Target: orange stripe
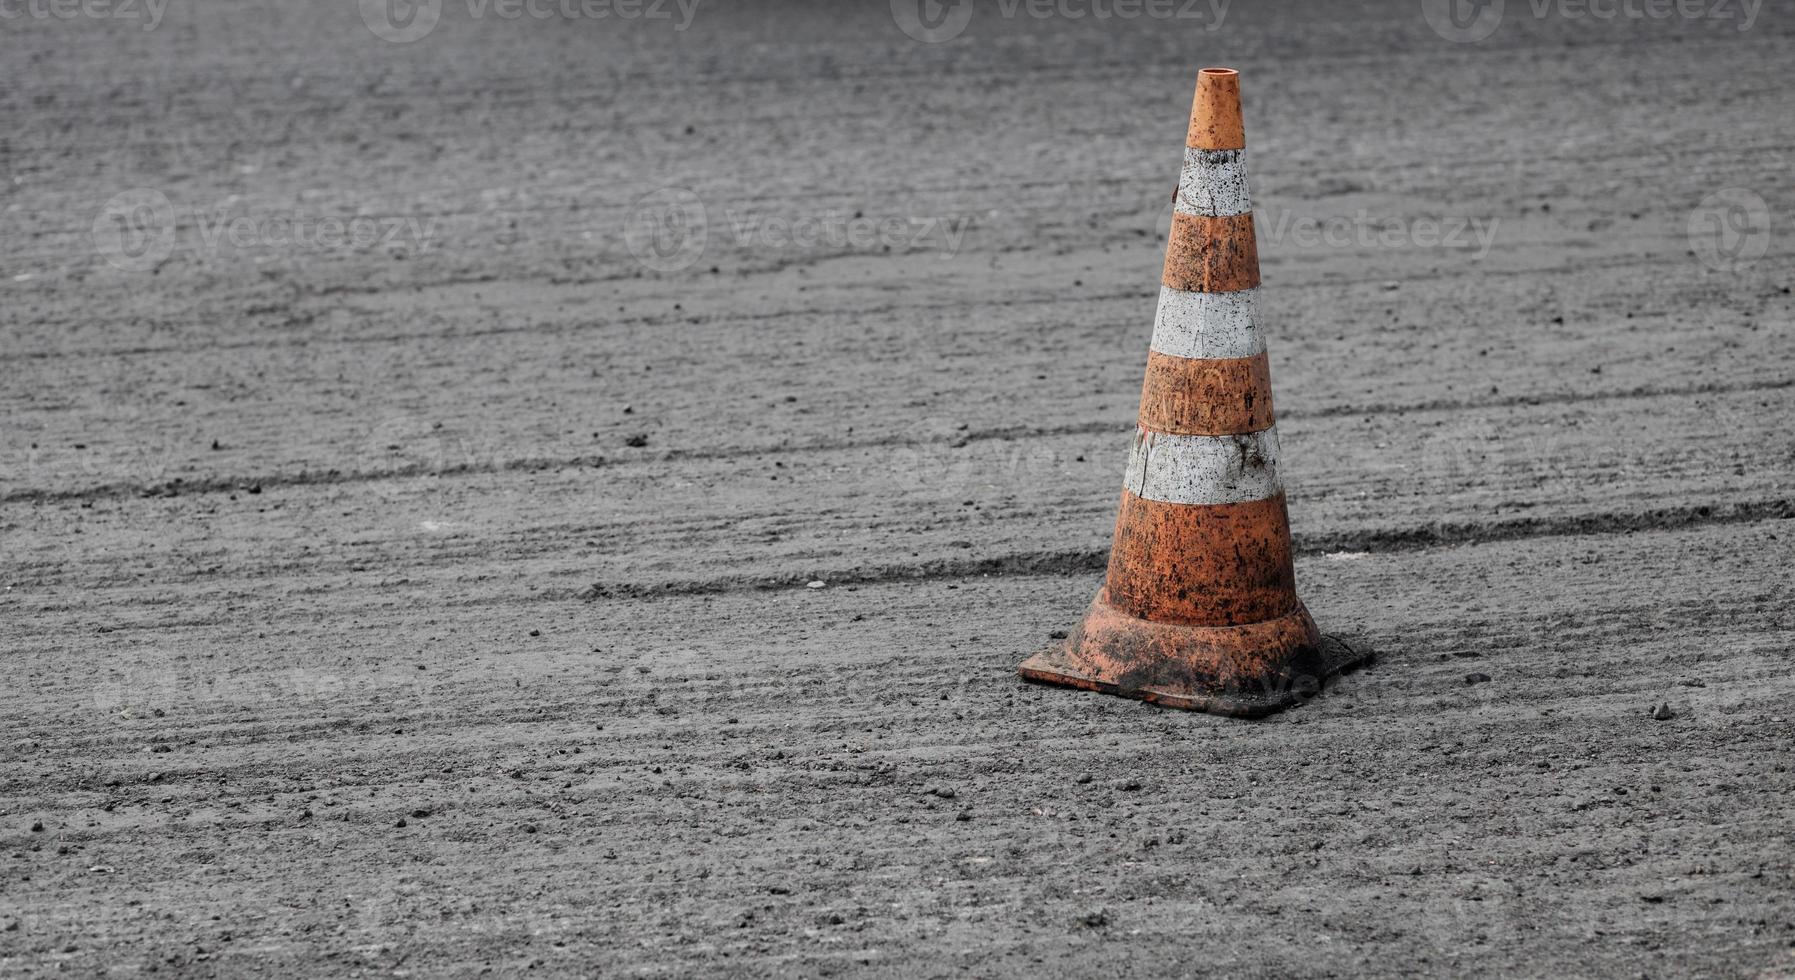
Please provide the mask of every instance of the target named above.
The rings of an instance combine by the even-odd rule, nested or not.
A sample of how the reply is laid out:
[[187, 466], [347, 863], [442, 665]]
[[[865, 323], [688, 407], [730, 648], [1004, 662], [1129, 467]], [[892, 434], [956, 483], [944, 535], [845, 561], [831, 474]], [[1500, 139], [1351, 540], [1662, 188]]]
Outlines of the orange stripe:
[[1239, 75], [1231, 69], [1205, 69], [1200, 72], [1187, 133], [1187, 146], [1191, 148], [1217, 150], [1245, 148], [1244, 132], [1239, 95]]
[[1274, 423], [1268, 357], [1264, 352], [1248, 358], [1220, 359], [1192, 359], [1149, 351], [1139, 415], [1140, 426], [1153, 431], [1181, 435], [1225, 435], [1257, 432], [1271, 427]]
[[1249, 503], [1206, 505], [1175, 504], [1147, 501], [1124, 490], [1107, 575], [1109, 601], [1128, 614], [1156, 622], [1217, 626], [1241, 625], [1281, 617], [1297, 605], [1284, 495]]
[[1165, 286], [1192, 292], [1231, 292], [1255, 287], [1261, 283], [1252, 213], [1219, 217], [1174, 213], [1167, 249], [1162, 282]]

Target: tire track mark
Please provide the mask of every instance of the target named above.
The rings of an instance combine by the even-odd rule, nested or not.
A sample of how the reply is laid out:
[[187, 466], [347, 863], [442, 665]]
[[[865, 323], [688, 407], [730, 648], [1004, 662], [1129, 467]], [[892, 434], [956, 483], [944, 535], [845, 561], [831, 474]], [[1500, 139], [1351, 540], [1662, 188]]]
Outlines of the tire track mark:
[[[19, 488], [0, 494], [0, 504], [34, 504], [243, 492], [253, 488], [352, 485], [393, 479], [462, 477], [511, 473], [626, 466], [649, 461], [594, 455], [564, 457], [526, 456], [509, 460], [441, 466], [427, 464], [349, 471], [332, 469], [285, 474], [255, 474], [145, 483], [127, 480], [73, 488]], [[1794, 378], [1739, 384], [1708, 383], [1678, 387], [1640, 387], [1603, 392], [1567, 392], [1482, 399], [1434, 399], [1411, 403], [1376, 403], [1337, 405], [1308, 410], [1296, 409], [1280, 412], [1281, 419], [1317, 419], [1597, 403], [1615, 401], [1781, 391], [1795, 388]], [[1006, 441], [1129, 432], [1133, 426], [1095, 422], [1058, 426], [1011, 426], [958, 433], [950, 437], [920, 439], [906, 435], [819, 441], [795, 445], [739, 446], [715, 449], [673, 449], [655, 458], [654, 462], [710, 461], [842, 451], [933, 447], [962, 448], [974, 442]]]
[[[1525, 539], [1624, 534], [1795, 519], [1795, 498], [1777, 498], [1720, 506], [1694, 505], [1637, 512], [1613, 512], [1561, 517], [1527, 518], [1490, 522], [1457, 522], [1324, 533], [1293, 533], [1293, 549], [1300, 558], [1342, 552], [1397, 553]], [[945, 558], [916, 563], [897, 563], [800, 574], [740, 575], [671, 581], [649, 585], [630, 583], [594, 583], [578, 595], [587, 601], [793, 589], [819, 578], [834, 586], [992, 577], [1058, 576], [1101, 573], [1108, 565], [1108, 549], [1022, 552], [983, 558]]]

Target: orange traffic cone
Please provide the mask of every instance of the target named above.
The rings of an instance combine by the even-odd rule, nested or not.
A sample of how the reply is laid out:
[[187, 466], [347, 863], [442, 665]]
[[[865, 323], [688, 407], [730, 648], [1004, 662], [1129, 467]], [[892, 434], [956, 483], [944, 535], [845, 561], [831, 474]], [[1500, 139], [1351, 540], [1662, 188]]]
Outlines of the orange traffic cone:
[[1173, 707], [1252, 717], [1282, 709], [1318, 691], [1328, 678], [1369, 661], [1369, 654], [1321, 634], [1296, 594], [1285, 498], [1277, 472], [1278, 450], [1265, 345], [1253, 313], [1260, 272], [1244, 165], [1238, 72], [1205, 68], [1199, 75], [1167, 251], [1152, 345], [1106, 580], [1084, 621], [1064, 642], [1032, 657], [1020, 666], [1023, 678], [1133, 697]]

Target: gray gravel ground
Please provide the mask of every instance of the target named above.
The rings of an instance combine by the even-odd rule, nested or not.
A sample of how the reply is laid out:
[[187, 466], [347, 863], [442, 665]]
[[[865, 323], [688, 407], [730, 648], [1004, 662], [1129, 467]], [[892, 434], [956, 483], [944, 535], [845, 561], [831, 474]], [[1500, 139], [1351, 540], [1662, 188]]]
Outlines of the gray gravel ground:
[[[427, 36], [390, 44], [350, 1], [298, 4], [174, 1], [152, 15], [0, 20], [0, 974], [219, 976], [565, 974], [652, 976], [1788, 976], [1795, 973], [1791, 543], [1795, 538], [1793, 2], [1707, 2], [1658, 20], [1512, 0], [1489, 38], [1451, 41], [1412, 3], [1178, 4], [1179, 17], [1044, 16], [991, 4], [939, 44], [908, 38], [887, 4], [665, 4], [662, 18], [509, 17], [477, 0], [448, 0]], [[1193, 73], [1208, 63], [1241, 68], [1300, 590], [1325, 628], [1372, 638], [1382, 659], [1296, 711], [1254, 724], [1020, 684], [1015, 664], [1078, 617], [1100, 578], [1146, 347]], [[329, 221], [376, 232], [375, 243], [335, 242]]]

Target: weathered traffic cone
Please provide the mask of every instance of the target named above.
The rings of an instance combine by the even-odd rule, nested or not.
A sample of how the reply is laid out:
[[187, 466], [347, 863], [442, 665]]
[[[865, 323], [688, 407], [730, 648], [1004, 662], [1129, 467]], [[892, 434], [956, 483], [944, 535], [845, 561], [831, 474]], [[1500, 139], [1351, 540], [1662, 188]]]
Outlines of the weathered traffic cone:
[[1157, 317], [1106, 580], [1084, 621], [1065, 642], [1029, 658], [1020, 668], [1025, 679], [1132, 697], [1174, 707], [1251, 717], [1277, 711], [1319, 691], [1328, 678], [1369, 661], [1369, 653], [1321, 635], [1296, 593], [1285, 499], [1277, 471], [1278, 450], [1265, 345], [1253, 312], [1260, 277], [1247, 183], [1237, 71], [1205, 68], [1199, 75], [1167, 250]]

